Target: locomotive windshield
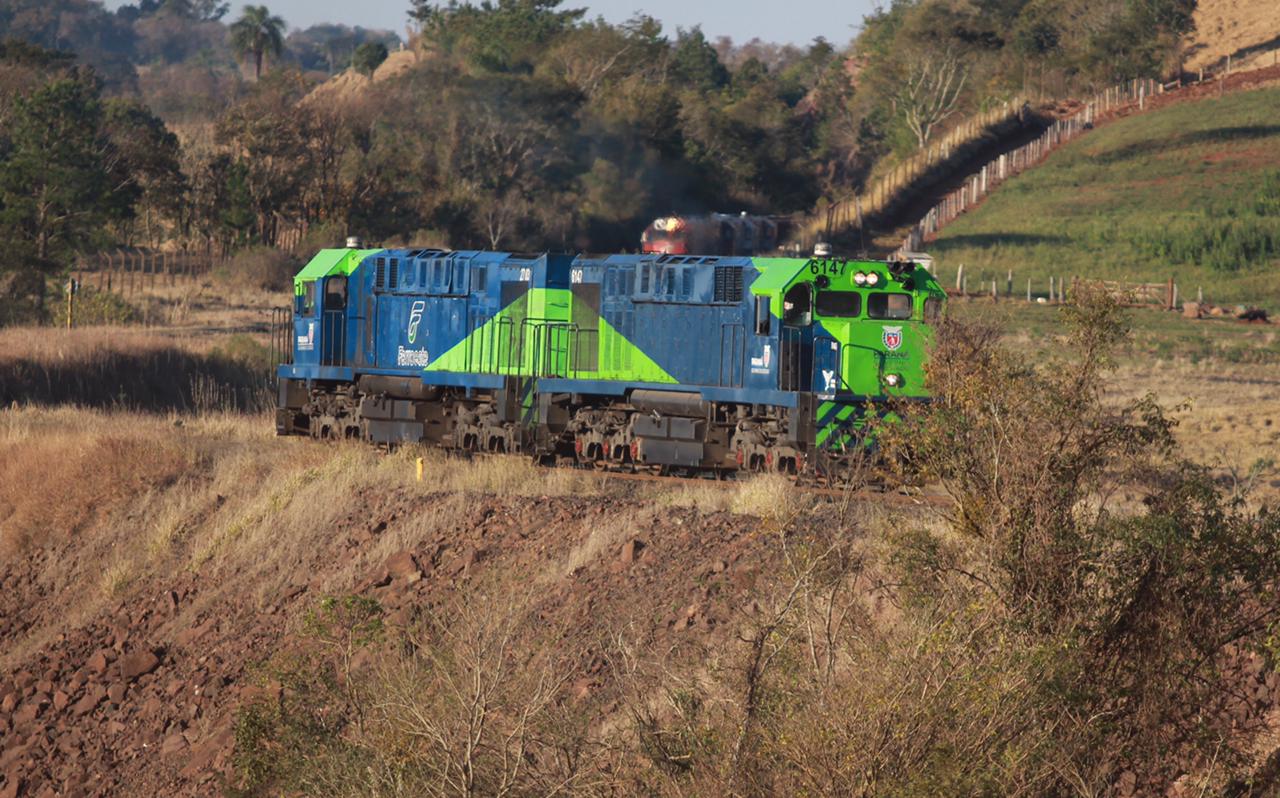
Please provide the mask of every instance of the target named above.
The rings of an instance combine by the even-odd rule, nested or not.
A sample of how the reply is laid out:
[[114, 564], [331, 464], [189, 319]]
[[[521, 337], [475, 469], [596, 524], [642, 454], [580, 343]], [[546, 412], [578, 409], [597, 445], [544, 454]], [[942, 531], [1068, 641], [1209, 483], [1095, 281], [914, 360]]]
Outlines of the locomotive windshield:
[[876, 293], [869, 295], [867, 303], [868, 317], [875, 319], [889, 319], [893, 320], [910, 319], [912, 315], [912, 296], [904, 293]]
[[783, 323], [789, 326], [807, 326], [811, 324], [812, 318], [812, 302], [810, 288], [807, 282], [793, 286], [784, 296], [784, 310]]
[[861, 295], [856, 292], [834, 291], [819, 291], [816, 300], [816, 309], [819, 315], [828, 317], [853, 318], [859, 315], [861, 308]]

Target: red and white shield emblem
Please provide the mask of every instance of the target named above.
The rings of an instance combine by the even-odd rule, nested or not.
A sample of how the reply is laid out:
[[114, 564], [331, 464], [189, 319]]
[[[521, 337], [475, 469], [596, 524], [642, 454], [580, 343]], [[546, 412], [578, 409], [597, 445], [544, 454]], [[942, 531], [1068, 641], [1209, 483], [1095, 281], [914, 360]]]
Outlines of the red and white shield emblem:
[[882, 341], [887, 351], [893, 351], [898, 350], [902, 344], [902, 326], [892, 327], [887, 326], [883, 328]]

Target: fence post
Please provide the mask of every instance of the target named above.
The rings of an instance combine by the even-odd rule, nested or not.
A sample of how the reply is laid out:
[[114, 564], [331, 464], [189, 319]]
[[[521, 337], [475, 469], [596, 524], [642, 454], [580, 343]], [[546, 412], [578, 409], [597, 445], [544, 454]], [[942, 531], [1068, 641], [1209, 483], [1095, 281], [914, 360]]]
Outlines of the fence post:
[[1031, 278], [1027, 278], [1026, 285], [1026, 298], [1028, 303], [1032, 302], [1032, 283]]
[[1053, 304], [1055, 295], [1054, 290], [1054, 278], [1051, 274], [1049, 277], [1049, 287], [1048, 292], [1049, 298], [1049, 302]]
[[1012, 271], [1008, 270], [1007, 276], [1006, 287], [1006, 295], [1010, 297], [1012, 296]]

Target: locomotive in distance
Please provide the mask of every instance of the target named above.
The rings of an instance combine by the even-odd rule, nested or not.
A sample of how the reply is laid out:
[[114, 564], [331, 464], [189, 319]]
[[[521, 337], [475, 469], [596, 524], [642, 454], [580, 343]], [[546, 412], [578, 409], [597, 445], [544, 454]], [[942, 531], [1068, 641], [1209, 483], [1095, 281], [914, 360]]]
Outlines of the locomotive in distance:
[[738, 255], [749, 256], [770, 253], [778, 249], [789, 232], [791, 219], [784, 217], [749, 215], [744, 212], [740, 215], [720, 214], [660, 217], [646, 227], [641, 236], [641, 252], [648, 254], [693, 255]]
[[924, 400], [924, 355], [946, 295], [927, 270], [913, 262], [796, 258], [619, 255], [603, 256], [358, 248], [321, 250], [296, 276], [293, 308], [281, 319], [277, 433], [389, 443], [420, 442], [456, 450], [523, 453], [542, 459], [627, 468], [659, 468], [718, 472], [776, 470], [790, 473], [832, 471], [859, 448], [864, 419], [904, 400]]

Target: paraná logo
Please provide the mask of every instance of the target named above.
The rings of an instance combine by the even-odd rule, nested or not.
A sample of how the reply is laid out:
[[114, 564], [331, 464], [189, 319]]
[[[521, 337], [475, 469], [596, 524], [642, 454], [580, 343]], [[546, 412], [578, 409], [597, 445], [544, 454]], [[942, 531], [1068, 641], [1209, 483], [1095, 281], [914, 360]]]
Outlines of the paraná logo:
[[882, 334], [882, 341], [887, 351], [896, 351], [901, 347], [903, 339], [901, 326], [892, 327], [884, 326]]

